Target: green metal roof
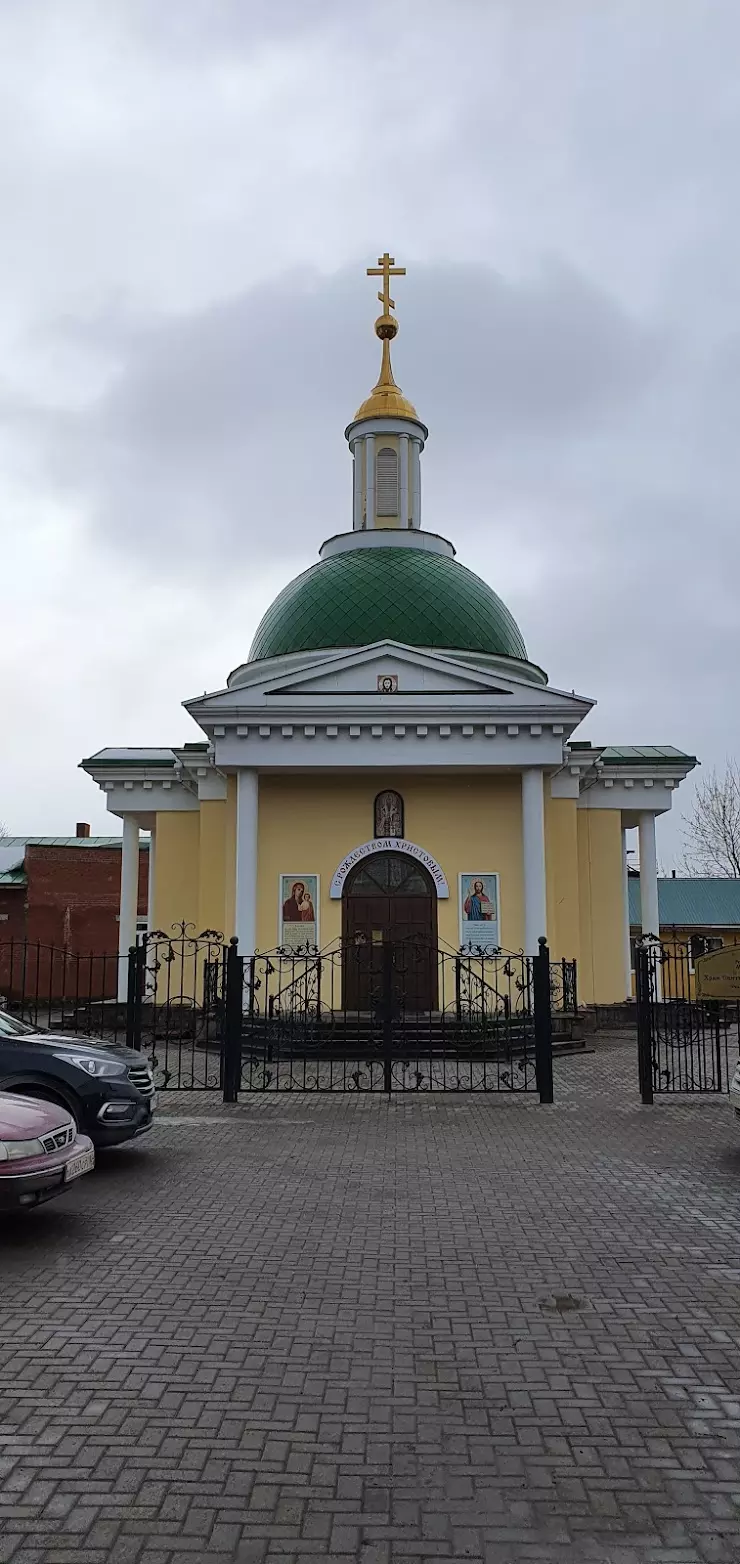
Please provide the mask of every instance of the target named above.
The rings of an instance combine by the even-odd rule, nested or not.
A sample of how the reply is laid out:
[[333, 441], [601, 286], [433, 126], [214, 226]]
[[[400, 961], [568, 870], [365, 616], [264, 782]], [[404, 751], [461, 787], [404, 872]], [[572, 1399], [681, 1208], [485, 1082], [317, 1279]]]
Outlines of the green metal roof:
[[24, 887], [27, 883], [27, 877], [24, 869], [21, 867], [0, 872], [0, 887]]
[[641, 766], [664, 766], [671, 767], [677, 763], [694, 765], [698, 762], [695, 756], [687, 754], [672, 746], [630, 746], [626, 745], [610, 746], [594, 745], [588, 741], [570, 740], [569, 749], [576, 752], [592, 751], [603, 763], [616, 766], [623, 765], [628, 767]]
[[[661, 927], [697, 928], [708, 927], [727, 928], [740, 927], [740, 879], [698, 878], [671, 878], [658, 879], [659, 920]], [[641, 926], [640, 878], [631, 875], [629, 879], [629, 908], [631, 925]]]
[[671, 765], [678, 761], [682, 763], [689, 762], [696, 763], [696, 757], [685, 753], [672, 746], [620, 746], [605, 746], [601, 753], [601, 760], [607, 764], [618, 765]]
[[[45, 837], [5, 837], [0, 843], [4, 857], [7, 850], [16, 847], [22, 852], [27, 846], [94, 848], [122, 848], [122, 834], [114, 836], [99, 836], [79, 837], [75, 836]], [[141, 835], [139, 843], [140, 847], [149, 848], [149, 836]]]
[[80, 768], [99, 766], [133, 766], [162, 767], [173, 768], [176, 758], [173, 750], [165, 748], [147, 748], [125, 747], [104, 749], [80, 761]]
[[[27, 848], [36, 846], [51, 848], [104, 848], [121, 850], [123, 836], [65, 837], [21, 837], [17, 836], [3, 837], [0, 841], [0, 888], [24, 887], [27, 883], [25, 860]], [[150, 836], [141, 836], [139, 846], [145, 850], [149, 850]]]
[[258, 628], [249, 654], [252, 661], [303, 651], [361, 646], [388, 639], [414, 646], [508, 656], [527, 662], [526, 648], [513, 616], [491, 588], [477, 576], [450, 557], [408, 547], [359, 548], [324, 559], [287, 585], [266, 612]]

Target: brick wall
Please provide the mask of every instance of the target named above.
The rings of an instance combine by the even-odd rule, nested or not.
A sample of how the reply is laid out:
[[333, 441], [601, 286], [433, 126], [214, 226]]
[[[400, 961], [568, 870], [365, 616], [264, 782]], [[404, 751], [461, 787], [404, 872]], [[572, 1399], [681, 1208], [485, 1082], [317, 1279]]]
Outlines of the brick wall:
[[26, 931], [26, 891], [24, 886], [8, 887], [2, 886], [0, 890], [0, 943], [24, 938]]
[[[26, 932], [29, 940], [66, 948], [75, 953], [115, 953], [118, 947], [118, 916], [120, 891], [121, 851], [114, 848], [92, 847], [58, 847], [29, 845], [26, 851], [25, 864], [28, 882], [26, 890]], [[139, 856], [138, 914], [145, 917], [147, 908], [148, 852], [142, 849]]]

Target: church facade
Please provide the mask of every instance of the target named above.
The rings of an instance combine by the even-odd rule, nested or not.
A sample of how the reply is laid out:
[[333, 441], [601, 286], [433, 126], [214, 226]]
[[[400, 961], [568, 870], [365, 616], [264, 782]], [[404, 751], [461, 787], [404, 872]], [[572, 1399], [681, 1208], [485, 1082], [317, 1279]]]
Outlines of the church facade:
[[577, 959], [579, 994], [583, 1002], [616, 1002], [631, 994], [626, 831], [639, 827], [642, 929], [659, 931], [655, 817], [671, 808], [674, 791], [697, 762], [673, 747], [592, 745], [576, 736], [594, 701], [553, 687], [530, 655], [511, 613], [490, 587], [458, 561], [453, 543], [422, 525], [421, 466], [428, 430], [393, 379], [389, 346], [398, 329], [389, 280], [402, 272], [387, 253], [369, 273], [383, 279], [376, 333], [382, 344], [381, 376], [345, 431], [352, 459], [351, 524], [322, 543], [318, 562], [291, 582], [270, 606], [258, 627], [247, 661], [230, 674], [223, 689], [183, 703], [203, 736], [178, 748], [103, 749], [81, 765], [105, 792], [108, 809], [123, 819], [120, 945], [123, 954], [136, 939], [136, 896], [140, 832], [150, 832], [150, 927], [164, 930], [182, 922], [238, 938], [242, 952], [424, 939], [450, 951], [466, 946], [534, 953], [545, 935], [554, 958]]

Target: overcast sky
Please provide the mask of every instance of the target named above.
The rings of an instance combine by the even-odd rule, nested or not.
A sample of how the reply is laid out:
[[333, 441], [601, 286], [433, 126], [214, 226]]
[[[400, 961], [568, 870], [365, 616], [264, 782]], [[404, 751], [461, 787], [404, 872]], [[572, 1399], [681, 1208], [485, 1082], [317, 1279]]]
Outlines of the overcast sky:
[[[459, 556], [502, 594], [553, 683], [598, 699], [581, 736], [605, 742], [678, 744], [712, 766], [738, 750], [740, 639], [740, 224], [738, 198], [740, 8], [734, 0], [420, 0], [355, 5], [336, 0], [0, 0], [0, 495], [3, 721], [0, 817], [14, 834], [68, 833], [80, 817], [101, 831], [121, 829], [77, 762], [106, 744], [176, 744], [199, 736], [179, 702], [223, 681], [246, 654], [260, 615], [283, 583], [314, 561], [324, 536], [351, 526], [351, 469], [342, 430], [376, 378], [375, 297], [364, 270], [386, 246], [409, 271], [394, 289], [402, 331], [393, 352], [396, 377], [431, 430], [423, 468], [423, 524], [453, 539]], [[659, 853], [669, 867], [681, 847], [677, 820], [660, 827]]]

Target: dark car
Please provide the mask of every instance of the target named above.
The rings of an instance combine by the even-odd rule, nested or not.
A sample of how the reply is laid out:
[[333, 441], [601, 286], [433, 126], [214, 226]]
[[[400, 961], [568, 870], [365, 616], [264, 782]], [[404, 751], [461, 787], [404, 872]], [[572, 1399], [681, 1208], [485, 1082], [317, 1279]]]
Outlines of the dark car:
[[29, 1097], [40, 1098], [65, 1108], [73, 1117], [78, 1129], [90, 1137], [95, 1147], [111, 1147], [130, 1140], [151, 1128], [156, 1100], [151, 1070], [142, 1055], [120, 1044], [44, 1032], [0, 1010], [0, 1089]]
[[0, 1212], [12, 1212], [32, 1208], [64, 1193], [74, 1181], [94, 1168], [95, 1154], [90, 1138], [80, 1134], [69, 1112], [54, 1104], [0, 1091]]

